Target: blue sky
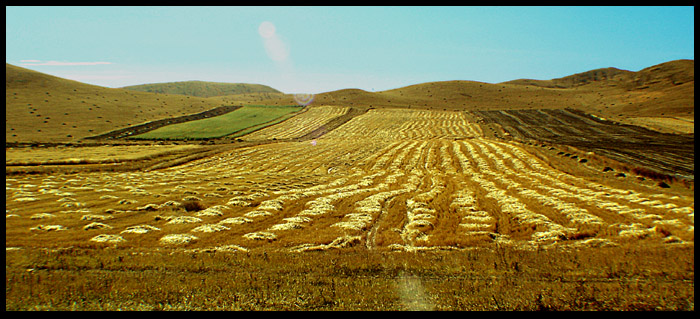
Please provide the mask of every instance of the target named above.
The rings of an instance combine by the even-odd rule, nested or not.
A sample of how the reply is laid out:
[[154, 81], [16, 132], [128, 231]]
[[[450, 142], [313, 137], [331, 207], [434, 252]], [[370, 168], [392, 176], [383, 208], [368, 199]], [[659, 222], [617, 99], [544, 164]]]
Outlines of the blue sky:
[[495, 83], [522, 78], [550, 79], [598, 68], [611, 67], [634, 71], [657, 64], [678, 59], [694, 59], [694, 7], [323, 7], [6, 7], [6, 62], [34, 70], [87, 83], [110, 87], [162, 82], [193, 80], [265, 84], [287, 93], [317, 93], [349, 88], [379, 91], [431, 81], [468, 80]]

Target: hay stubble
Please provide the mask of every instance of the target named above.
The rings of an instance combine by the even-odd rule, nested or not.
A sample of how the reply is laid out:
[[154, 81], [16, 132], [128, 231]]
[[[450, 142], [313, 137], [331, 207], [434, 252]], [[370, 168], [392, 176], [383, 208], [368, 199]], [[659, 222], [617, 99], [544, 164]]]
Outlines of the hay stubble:
[[[483, 137], [483, 128], [460, 112], [416, 110], [373, 109], [317, 139], [316, 143], [287, 141], [232, 149], [174, 167], [138, 172], [92, 172], [57, 175], [16, 175], [6, 179], [6, 246], [11, 247], [51, 247], [84, 246], [141, 249], [185, 249], [232, 253], [278, 252], [291, 254], [341, 251], [414, 252], [490, 249], [497, 251], [504, 248], [536, 252], [542, 249], [602, 249], [607, 247], [646, 246], [685, 247], [694, 243], [694, 198], [687, 192], [589, 178], [557, 169], [523, 144]], [[431, 290], [413, 274], [398, 275], [398, 285], [409, 291]], [[435, 304], [427, 292], [408, 302], [421, 309]], [[506, 256], [491, 264], [518, 268]], [[281, 122], [277, 130], [304, 122], [300, 120]], [[187, 210], [185, 203], [199, 203]], [[298, 116], [315, 114], [309, 111]]]

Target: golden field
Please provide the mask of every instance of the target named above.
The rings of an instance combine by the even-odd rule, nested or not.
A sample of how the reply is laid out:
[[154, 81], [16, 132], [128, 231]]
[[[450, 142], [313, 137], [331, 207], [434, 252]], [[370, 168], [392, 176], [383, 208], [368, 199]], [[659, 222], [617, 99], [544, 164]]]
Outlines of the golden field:
[[[440, 98], [449, 92], [469, 93], [433, 83], [371, 94], [352, 90], [317, 95], [312, 105], [292, 118], [241, 137], [239, 141], [220, 139], [189, 144], [139, 142], [134, 145], [37, 148], [6, 148], [6, 310], [694, 310], [694, 202], [693, 159], [687, 157], [690, 147], [647, 146], [651, 150], [667, 150], [669, 154], [654, 161], [620, 152], [589, 151], [585, 142], [609, 135], [618, 139], [615, 150], [638, 149], [640, 131], [576, 111], [568, 106], [545, 108], [558, 92], [596, 90], [556, 81], [552, 83], [507, 83], [503, 87], [549, 93], [520, 111], [499, 104], [496, 92], [481, 91], [480, 98], [494, 106], [470, 109]], [[431, 88], [433, 108], [409, 92]], [[621, 81], [597, 86], [620, 86], [630, 74], [610, 72], [609, 77]], [[391, 95], [392, 101], [413, 101], [410, 108], [376, 102]], [[678, 174], [654, 173], [649, 167], [689, 169]], [[673, 143], [675, 136], [645, 130], [646, 138], [662, 137]], [[534, 113], [548, 125], [527, 125]], [[568, 136], [556, 137], [571, 122]], [[680, 142], [693, 137], [677, 135]]]
[[[670, 286], [684, 295], [692, 294], [694, 192], [678, 184], [663, 190], [652, 181], [630, 177], [623, 181], [609, 173], [601, 176], [602, 165], [593, 159], [585, 163], [557, 157], [553, 150], [483, 137], [483, 129], [459, 112], [418, 110], [374, 109], [315, 140], [273, 143], [236, 148], [170, 168], [143, 172], [90, 172], [65, 175], [14, 175], [6, 178], [6, 240], [8, 262], [24, 265], [7, 273], [21, 282], [45, 272], [60, 281], [69, 279], [66, 275], [85, 272], [95, 277], [80, 284], [88, 287], [101, 278], [105, 262], [120, 274], [110, 280], [114, 298], [108, 305], [93, 300], [75, 305], [76, 309], [141, 309], [194, 309], [215, 307], [207, 297], [167, 297], [153, 292], [140, 303], [130, 303], [118, 287], [134, 280], [170, 285], [199, 278], [233, 294], [246, 281], [240, 303], [227, 299], [215, 303], [223, 309], [294, 309], [295, 301], [301, 309], [406, 309], [396, 287], [408, 276], [425, 290], [422, 302], [434, 309], [534, 309], [541, 306], [556, 309], [688, 309], [693, 304], [660, 302], [660, 295], [630, 297], [640, 304], [614, 301], [611, 296], [626, 293], [629, 274], [666, 271], [654, 265], [642, 266], [629, 262], [611, 267], [609, 259], [596, 259], [597, 267], [620, 268], [611, 280], [586, 287], [586, 281], [603, 275], [585, 264], [569, 269], [560, 264], [600, 251], [661, 250], [680, 263]], [[489, 275], [477, 271], [477, 278], [494, 282], [485, 295], [475, 296], [423, 278], [455, 277], [455, 285], [472, 285], [468, 271], [417, 264], [388, 266], [375, 260], [366, 265], [362, 258], [417, 258], [447, 259], [455, 267], [476, 263], [491, 270]], [[357, 267], [376, 267], [371, 271], [386, 288], [376, 288], [377, 302], [355, 300], [363, 289], [357, 282], [317, 264], [330, 256]], [[131, 251], [150, 255], [161, 268], [187, 267], [166, 278], [144, 270], [126, 270], [141, 264], [133, 261], [128, 267], [111, 260]], [[548, 276], [575, 277], [573, 284], [561, 286], [540, 278], [538, 262], [530, 265], [531, 254], [555, 254]], [[244, 255], [248, 275], [256, 279], [224, 280], [218, 274]], [[526, 296], [501, 294], [526, 279], [507, 281], [508, 274], [526, 269], [532, 290]], [[255, 135], [271, 139], [291, 131], [302, 118], [258, 131]], [[69, 295], [39, 304], [50, 309], [70, 309], [70, 290], [60, 289]], [[600, 302], [576, 306], [566, 296], [572, 288]], [[256, 265], [266, 258], [302, 260], [283, 265], [270, 261], [270, 268]], [[306, 262], [308, 277], [287, 274]], [[55, 268], [36, 266], [56, 258], [63, 261]], [[295, 281], [281, 294], [270, 296], [287, 280]], [[104, 261], [89, 251], [101, 250], [111, 257]], [[303, 291], [299, 300], [289, 300], [296, 290]], [[37, 264], [22, 262], [26, 252]], [[304, 279], [321, 277], [315, 286]], [[252, 295], [260, 284], [268, 287]], [[314, 116], [318, 111], [308, 111], [301, 115]], [[154, 302], [166, 297], [167, 304]], [[477, 300], [488, 300], [488, 307]]]

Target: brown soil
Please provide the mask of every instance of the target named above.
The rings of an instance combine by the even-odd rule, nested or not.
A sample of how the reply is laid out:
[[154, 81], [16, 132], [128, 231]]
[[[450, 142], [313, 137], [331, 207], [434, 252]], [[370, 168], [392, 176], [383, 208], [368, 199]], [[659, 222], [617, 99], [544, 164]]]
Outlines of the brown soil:
[[473, 112], [482, 118], [482, 124], [488, 127], [493, 124], [504, 132], [493, 134], [497, 137], [527, 141], [537, 141], [552, 144], [561, 144], [571, 146], [587, 152], [593, 152], [630, 165], [630, 167], [645, 167], [666, 174], [688, 179], [694, 179], [694, 135], [665, 134], [637, 126], [617, 124], [597, 118], [576, 110], [567, 109], [565, 110], [525, 110], [481, 111]]

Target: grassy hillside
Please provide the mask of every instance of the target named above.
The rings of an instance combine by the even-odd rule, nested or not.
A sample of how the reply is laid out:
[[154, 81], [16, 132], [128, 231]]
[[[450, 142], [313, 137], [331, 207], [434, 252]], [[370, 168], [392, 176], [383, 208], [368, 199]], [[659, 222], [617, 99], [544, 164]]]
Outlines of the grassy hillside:
[[[365, 105], [375, 107], [402, 107], [463, 110], [554, 108], [572, 107], [584, 110], [597, 110], [605, 106], [617, 106], [608, 111], [634, 116], [640, 113], [631, 114], [629, 108], [623, 108], [621, 102], [615, 105], [614, 101], [629, 97], [633, 98], [625, 104], [635, 104], [634, 112], [638, 112], [640, 108], [653, 110], [652, 115], [659, 108], [671, 108], [674, 115], [683, 115], [692, 110], [694, 79], [694, 60], [678, 60], [657, 65], [635, 72], [611, 68], [593, 70], [557, 79], [547, 80], [523, 79], [494, 84], [471, 81], [453, 81], [429, 82], [378, 92], [369, 92], [358, 89], [346, 89], [318, 94], [315, 98], [315, 103], [349, 106]], [[277, 100], [270, 99], [267, 104], [287, 104], [293, 101], [292, 96], [287, 95]]]
[[[428, 82], [385, 91], [369, 92], [358, 89], [347, 89], [323, 93], [316, 95], [313, 104], [326, 104], [342, 106], [364, 106], [377, 108], [390, 107], [398, 107], [420, 109], [447, 110], [468, 110], [538, 109], [545, 108], [582, 108], [586, 106], [585, 98], [597, 95], [597, 90], [582, 88], [549, 88], [536, 86], [505, 83], [494, 84], [471, 81], [458, 81]], [[262, 104], [279, 105], [293, 103], [293, 97], [289, 95], [280, 98], [261, 101]]]
[[[468, 110], [544, 109], [573, 108], [621, 123], [639, 125], [664, 132], [689, 133], [694, 132], [694, 60], [678, 60], [660, 64], [635, 72], [611, 68], [593, 70], [557, 79], [547, 80], [522, 79], [494, 84], [470, 81], [449, 81], [424, 83], [378, 92], [369, 92], [357, 89], [347, 89], [317, 94], [313, 104], [327, 104], [343, 106], [400, 107], [441, 110]], [[280, 98], [263, 100], [260, 104], [281, 105], [293, 103], [293, 96], [287, 95]]]
[[[636, 72], [621, 70], [614, 68], [599, 69], [550, 80], [529, 80], [525, 79], [510, 81], [503, 83], [548, 88], [578, 88], [581, 94], [585, 94], [583, 106], [615, 106], [619, 106], [612, 108], [624, 116], [660, 115], [659, 110], [678, 116], [684, 116], [693, 111], [694, 97], [694, 60], [676, 60], [649, 67]], [[594, 90], [598, 92], [596, 97], [590, 93]], [[616, 100], [621, 103], [614, 103]]]
[[177, 94], [200, 97], [207, 97], [256, 93], [282, 93], [271, 87], [259, 84], [235, 83], [227, 83], [196, 81], [183, 81], [181, 82], [174, 82], [147, 84], [122, 87], [125, 89], [134, 91], [169, 94]]
[[177, 124], [167, 126], [132, 137], [135, 139], [180, 139], [189, 138], [193, 139], [222, 137], [242, 130], [269, 122], [301, 109], [301, 107], [287, 106], [276, 107], [262, 106], [245, 106], [234, 111], [220, 116]]
[[[423, 83], [385, 91], [369, 92], [358, 89], [347, 89], [323, 93], [316, 95], [313, 104], [325, 104], [343, 106], [362, 106], [378, 108], [389, 107], [396, 107], [420, 109], [449, 110], [480, 110], [503, 109], [556, 108], [574, 107], [580, 105], [573, 90], [557, 90], [506, 84], [493, 84], [470, 81], [446, 81]], [[294, 102], [292, 95], [277, 99], [263, 100], [262, 104], [281, 105]]]
[[[677, 60], [649, 67], [636, 72], [611, 68], [599, 69], [550, 80], [533, 80], [523, 79], [494, 84], [470, 81], [449, 81], [424, 83], [378, 92], [369, 92], [358, 89], [346, 89], [316, 94], [312, 105], [330, 105], [369, 108], [397, 107], [442, 110], [468, 110], [539, 109], [575, 108], [608, 119], [627, 124], [633, 124], [667, 132], [694, 133], [694, 60]], [[280, 106], [296, 104], [293, 95], [282, 93], [273, 89], [269, 92], [247, 92], [215, 97], [200, 97], [142, 92], [130, 90], [105, 88], [59, 78], [6, 64], [6, 142], [73, 142], [83, 138], [145, 122], [204, 111], [222, 105], [263, 105]], [[196, 85], [211, 83], [191, 81], [187, 87], [194, 90]]]
[[508, 84], [530, 85], [534, 86], [550, 88], [570, 88], [585, 85], [590, 83], [603, 81], [608, 85], [613, 86], [630, 81], [633, 76], [634, 72], [619, 69], [610, 67], [612, 68], [607, 68], [597, 69], [560, 78], [548, 80], [544, 80], [522, 79], [504, 82]]
[[676, 60], [652, 66], [635, 72], [610, 68], [593, 70], [553, 80], [517, 80], [504, 83], [545, 88], [575, 88], [579, 104], [576, 108], [601, 117], [627, 124], [632, 124], [663, 131], [692, 133], [694, 121], [694, 60]]
[[6, 142], [74, 142], [86, 137], [96, 135], [132, 125], [165, 118], [201, 112], [220, 106], [223, 102], [217, 98], [205, 98], [176, 95], [149, 93], [101, 87], [64, 79], [19, 67], [6, 64]]

